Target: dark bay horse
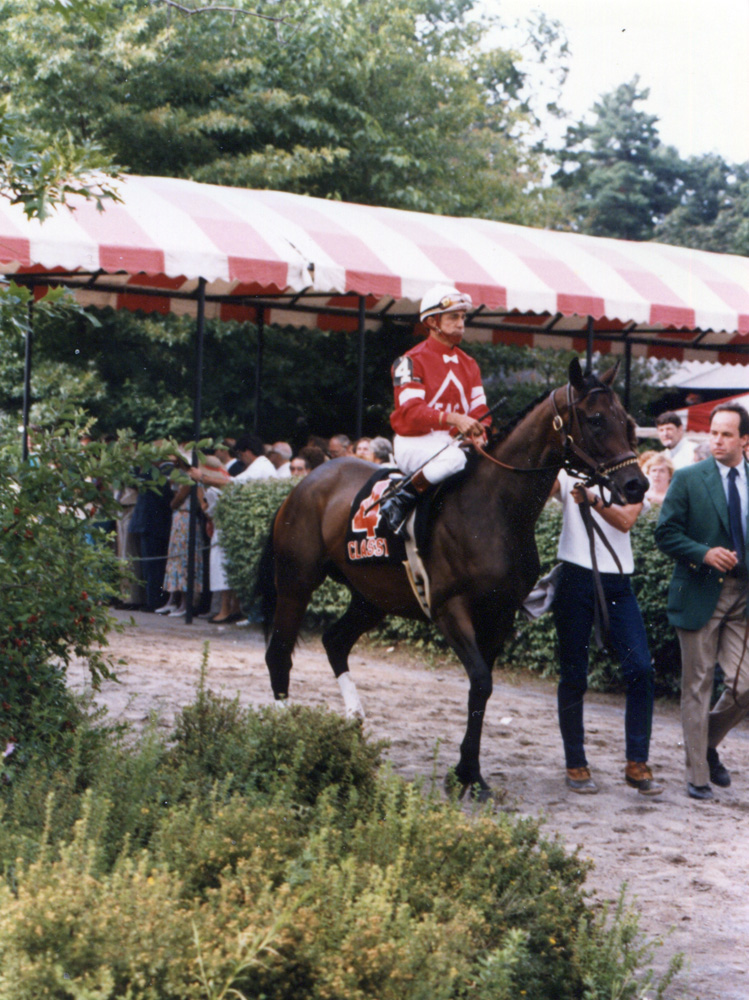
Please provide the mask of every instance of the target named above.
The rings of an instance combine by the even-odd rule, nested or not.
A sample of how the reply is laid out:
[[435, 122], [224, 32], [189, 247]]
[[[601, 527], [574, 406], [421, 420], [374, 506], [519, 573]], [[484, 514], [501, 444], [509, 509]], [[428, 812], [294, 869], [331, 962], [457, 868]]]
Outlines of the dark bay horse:
[[[490, 791], [480, 772], [480, 743], [485, 706], [492, 692], [492, 666], [513, 626], [515, 614], [534, 585], [540, 569], [533, 529], [562, 466], [583, 479], [606, 486], [616, 503], [639, 503], [648, 486], [634, 456], [633, 424], [612, 389], [616, 368], [599, 377], [583, 373], [576, 358], [569, 367], [569, 384], [546, 395], [488, 443], [460, 484], [446, 493], [433, 527], [432, 539], [424, 561], [431, 580], [431, 617], [465, 667], [469, 679], [468, 722], [455, 772], [461, 786], [484, 800]], [[266, 631], [270, 638], [266, 658], [275, 699], [288, 697], [292, 653], [311, 594], [328, 575], [345, 582], [352, 593], [346, 613], [324, 633], [323, 642], [350, 715], [362, 713], [356, 689], [348, 671], [348, 656], [357, 639], [389, 614], [424, 618], [402, 566], [361, 566], [347, 562], [345, 537], [352, 500], [373, 472], [372, 464], [353, 459], [340, 459], [318, 467], [291, 492], [276, 516], [260, 567], [257, 587], [266, 608]]]

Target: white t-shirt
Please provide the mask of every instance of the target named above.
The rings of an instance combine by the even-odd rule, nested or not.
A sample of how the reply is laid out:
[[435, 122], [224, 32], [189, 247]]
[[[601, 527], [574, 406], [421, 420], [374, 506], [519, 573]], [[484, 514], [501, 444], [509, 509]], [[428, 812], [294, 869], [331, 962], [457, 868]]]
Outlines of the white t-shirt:
[[276, 472], [274, 466], [266, 456], [259, 456], [242, 472], [233, 478], [233, 483], [242, 483], [255, 480], [274, 478], [276, 477]]
[[[558, 497], [563, 507], [563, 522], [558, 547], [558, 558], [563, 561], [572, 563], [587, 569], [592, 569], [589, 539], [585, 527], [580, 509], [572, 497], [572, 489], [579, 479], [572, 478], [563, 469], [559, 474], [560, 492]], [[635, 570], [629, 532], [622, 532], [607, 523], [595, 510], [591, 508], [592, 519], [598, 524], [617, 555], [624, 573], [630, 574]], [[601, 573], [619, 573], [619, 568], [598, 534], [594, 531], [596, 560]], [[600, 487], [592, 487], [593, 492], [601, 496]], [[643, 510], [650, 505], [645, 503]]]
[[665, 449], [665, 454], [671, 461], [675, 469], [686, 467], [694, 462], [695, 443], [683, 436], [681, 439], [673, 448]]

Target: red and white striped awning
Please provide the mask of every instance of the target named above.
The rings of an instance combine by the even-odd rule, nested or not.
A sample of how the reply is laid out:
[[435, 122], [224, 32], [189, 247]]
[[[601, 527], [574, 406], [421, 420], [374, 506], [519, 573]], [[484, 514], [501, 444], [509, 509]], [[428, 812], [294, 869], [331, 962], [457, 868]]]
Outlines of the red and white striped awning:
[[597, 349], [618, 353], [628, 339], [634, 354], [683, 359], [706, 357], [705, 350], [718, 351], [718, 360], [748, 362], [749, 341], [749, 258], [535, 229], [484, 220], [438, 216], [310, 198], [287, 193], [212, 186], [180, 179], [130, 176], [120, 183], [121, 204], [109, 203], [102, 213], [92, 204], [77, 198], [42, 224], [26, 219], [21, 209], [0, 198], [0, 273], [34, 285], [37, 296], [51, 283], [70, 285], [84, 305], [164, 312], [195, 313], [199, 279], [205, 279], [206, 315], [230, 319], [255, 318], [261, 306], [267, 322], [356, 330], [359, 298], [364, 296], [368, 329], [377, 329], [383, 320], [412, 321], [422, 294], [434, 283], [447, 281], [470, 293], [478, 310], [471, 318], [469, 338], [584, 349], [588, 317], [593, 318]]
[[714, 408], [720, 404], [729, 402], [738, 403], [749, 411], [749, 394], [745, 393], [731, 395], [681, 408], [676, 411], [683, 421], [687, 431], [695, 433], [708, 433], [710, 428], [710, 416]]

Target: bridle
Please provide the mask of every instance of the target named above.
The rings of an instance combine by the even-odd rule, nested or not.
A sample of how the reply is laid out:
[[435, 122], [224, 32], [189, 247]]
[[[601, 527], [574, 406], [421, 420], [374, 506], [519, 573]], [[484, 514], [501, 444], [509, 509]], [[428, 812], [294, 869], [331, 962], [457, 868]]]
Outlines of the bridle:
[[[569, 382], [565, 387], [569, 420], [566, 427], [557, 404], [555, 394], [558, 390], [553, 390], [548, 397], [553, 414], [552, 427], [560, 436], [564, 454], [561, 466], [571, 475], [583, 477], [583, 485], [588, 487], [596, 483], [608, 490], [612, 495], [619, 492], [609, 476], [620, 469], [637, 463], [637, 458], [631, 449], [603, 463], [598, 462], [577, 443], [582, 441], [582, 433], [576, 406], [577, 401], [573, 399], [573, 387]], [[493, 463], [507, 470], [523, 473], [534, 473], [561, 468], [556, 465], [523, 468], [509, 465], [489, 454], [479, 442], [473, 441], [474, 446], [479, 454]], [[612, 392], [607, 386], [600, 386], [592, 389], [581, 399], [598, 392]]]

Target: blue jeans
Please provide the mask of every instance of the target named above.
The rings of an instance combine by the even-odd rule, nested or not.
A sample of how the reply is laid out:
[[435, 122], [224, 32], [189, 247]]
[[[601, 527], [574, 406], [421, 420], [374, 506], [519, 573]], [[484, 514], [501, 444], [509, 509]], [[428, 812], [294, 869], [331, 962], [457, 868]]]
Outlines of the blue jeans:
[[[564, 563], [552, 609], [560, 647], [560, 681], [558, 689], [558, 710], [567, 768], [575, 768], [587, 765], [584, 747], [583, 699], [587, 686], [589, 647], [594, 618], [594, 592], [592, 571], [571, 563]], [[646, 762], [648, 758], [653, 702], [653, 669], [643, 620], [628, 577], [617, 573], [601, 573], [601, 581], [609, 614], [611, 644], [619, 659], [626, 686], [625, 727], [626, 757], [629, 761]]]

